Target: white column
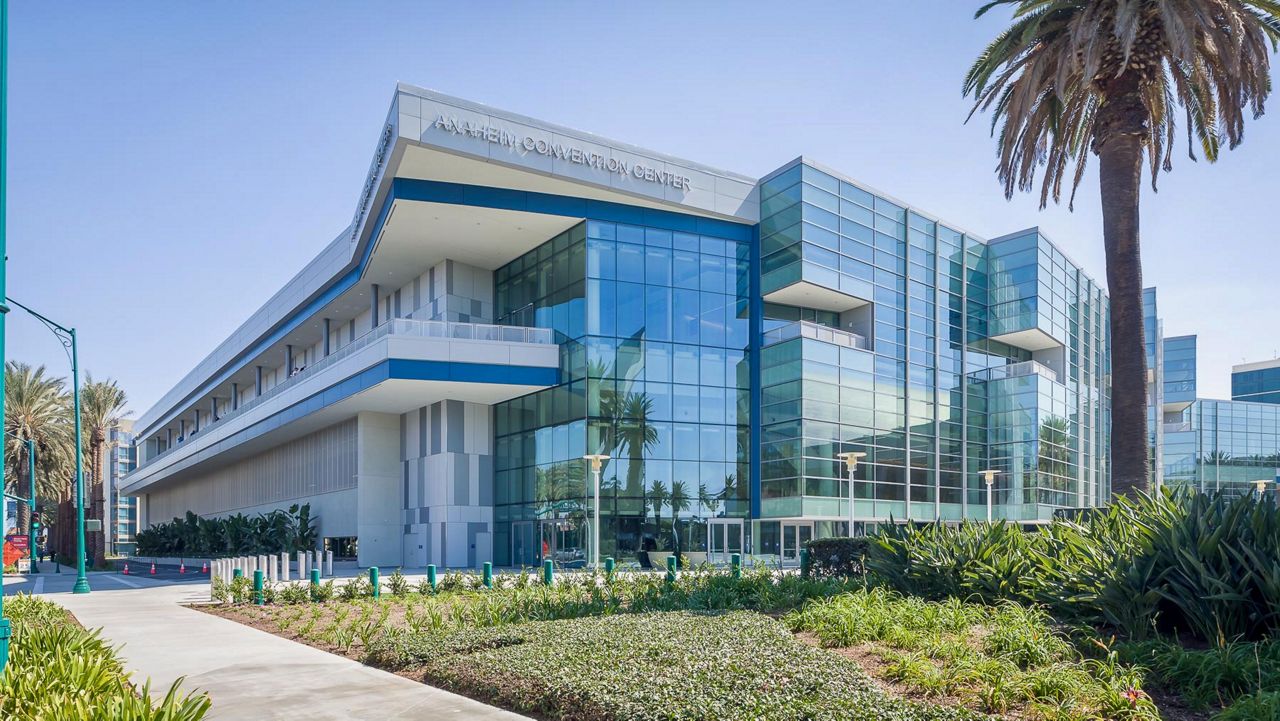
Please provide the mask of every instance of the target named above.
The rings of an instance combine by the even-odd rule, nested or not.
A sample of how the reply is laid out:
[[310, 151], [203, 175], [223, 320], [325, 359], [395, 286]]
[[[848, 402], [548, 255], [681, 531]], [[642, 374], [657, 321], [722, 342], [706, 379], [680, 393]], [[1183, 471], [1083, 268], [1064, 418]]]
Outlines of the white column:
[[277, 575], [277, 570], [276, 559], [274, 555], [269, 555], [264, 557], [266, 561], [267, 569], [267, 580], [274, 583], [278, 580]]
[[297, 559], [299, 578], [305, 581], [309, 576], [306, 561], [306, 553], [303, 551], [297, 551]]
[[308, 564], [309, 568], [320, 570], [322, 578], [323, 576], [323, 569], [317, 561], [317, 555], [315, 551], [308, 551], [307, 554]]
[[325, 552], [325, 575], [331, 577], [333, 576], [333, 552], [330, 550]]
[[286, 551], [279, 554], [280, 570], [280, 580], [286, 582], [290, 580], [290, 562], [289, 555]]

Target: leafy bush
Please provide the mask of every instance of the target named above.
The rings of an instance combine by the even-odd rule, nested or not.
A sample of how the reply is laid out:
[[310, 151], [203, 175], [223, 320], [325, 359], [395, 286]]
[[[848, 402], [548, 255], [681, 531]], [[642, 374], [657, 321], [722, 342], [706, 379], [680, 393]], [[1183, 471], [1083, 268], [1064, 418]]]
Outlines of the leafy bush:
[[1019, 718], [1071, 721], [1086, 719], [1116, 719], [1156, 721], [1160, 715], [1149, 697], [1140, 691], [1141, 675], [1135, 668], [1120, 664], [1114, 653], [1102, 660], [1083, 659], [1055, 629], [1044, 612], [1007, 601], [995, 608], [963, 603], [953, 598], [943, 602], [929, 602], [877, 588], [810, 602], [784, 619], [793, 630], [812, 632], [823, 645], [833, 647], [864, 647], [883, 662], [883, 676], [926, 696], [954, 698], [979, 711], [1002, 714], [1016, 709]]
[[175, 518], [170, 522], [157, 524], [136, 533], [137, 554], [148, 556], [224, 556], [244, 554], [253, 555], [315, 549], [318, 538], [318, 527], [310, 512], [310, 504], [293, 505], [286, 510], [279, 509], [252, 517], [239, 514], [216, 518], [201, 518], [189, 510], [183, 518]]
[[867, 552], [867, 568], [876, 578], [902, 592], [931, 599], [951, 597], [975, 598], [989, 605], [1003, 600], [1042, 606], [1063, 622], [1112, 625], [1139, 639], [1155, 631], [1190, 633], [1201, 639], [1220, 644], [1235, 638], [1257, 639], [1280, 630], [1280, 567], [1273, 563], [1280, 554], [1280, 512], [1274, 504], [1247, 497], [1165, 492], [1131, 501], [1123, 499], [1078, 520], [1059, 519], [1030, 533], [1006, 523], [888, 527], [872, 540]]
[[909, 721], [974, 719], [978, 716], [963, 710], [925, 706], [889, 698], [876, 690], [855, 663], [796, 641], [779, 622], [750, 612], [710, 613], [677, 612], [622, 615], [435, 633], [398, 633], [375, 641], [368, 657], [371, 663], [392, 668], [419, 667], [427, 681], [501, 706], [549, 718], [600, 721], [618, 719], [794, 719], [839, 718], [866, 721]]
[[1123, 659], [1147, 667], [1153, 679], [1166, 688], [1177, 693], [1193, 708], [1205, 709], [1215, 705], [1226, 706], [1258, 690], [1280, 693], [1280, 641], [1272, 640], [1257, 643], [1231, 642], [1209, 649], [1190, 649], [1170, 640], [1160, 639], [1144, 642], [1118, 644], [1117, 649]]
[[864, 537], [836, 537], [810, 540], [807, 544], [809, 566], [806, 573], [819, 577], [861, 577], [865, 572], [865, 560], [871, 539]]
[[1263, 691], [1242, 698], [1220, 713], [1213, 717], [1213, 721], [1280, 721], [1280, 691]]
[[128, 681], [128, 674], [112, 649], [97, 631], [83, 630], [61, 607], [44, 599], [18, 594], [6, 601], [5, 609], [14, 627], [9, 662], [0, 683], [0, 718], [16, 721], [31, 721], [51, 719], [110, 719], [124, 721], [197, 721], [206, 715], [211, 701], [204, 695], [185, 696], [180, 693], [181, 680], [173, 684], [159, 702], [151, 697], [149, 684], [137, 690]]

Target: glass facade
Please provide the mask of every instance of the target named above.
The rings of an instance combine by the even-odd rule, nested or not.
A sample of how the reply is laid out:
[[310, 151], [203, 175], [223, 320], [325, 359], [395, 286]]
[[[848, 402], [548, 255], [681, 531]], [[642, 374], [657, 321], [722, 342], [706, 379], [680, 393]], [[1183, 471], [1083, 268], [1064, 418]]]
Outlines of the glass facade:
[[138, 498], [120, 495], [119, 489], [121, 479], [136, 468], [136, 450], [133, 433], [128, 428], [116, 427], [110, 431], [110, 453], [107, 459], [109, 483], [108, 527], [109, 531], [108, 552], [117, 555], [128, 555], [134, 551], [138, 519]]
[[1165, 433], [1165, 482], [1172, 485], [1190, 486], [1202, 491], [1221, 491], [1232, 494], [1256, 493], [1255, 481], [1267, 481], [1269, 493], [1280, 476], [1280, 406], [1271, 404], [1199, 399], [1191, 404], [1182, 415], [1182, 429]]
[[1280, 361], [1273, 363], [1270, 367], [1232, 370], [1232, 400], [1276, 404], [1280, 404]]
[[707, 553], [713, 519], [743, 518], [748, 514], [750, 346], [749, 292], [750, 228], [720, 235], [590, 219], [495, 272], [496, 308], [499, 323], [554, 327], [562, 342], [561, 385], [496, 406], [495, 559], [499, 564], [529, 564], [548, 556], [570, 565], [585, 559], [591, 536], [589, 524], [594, 493], [584, 453], [609, 454], [601, 473], [601, 557], [632, 558], [644, 552]]

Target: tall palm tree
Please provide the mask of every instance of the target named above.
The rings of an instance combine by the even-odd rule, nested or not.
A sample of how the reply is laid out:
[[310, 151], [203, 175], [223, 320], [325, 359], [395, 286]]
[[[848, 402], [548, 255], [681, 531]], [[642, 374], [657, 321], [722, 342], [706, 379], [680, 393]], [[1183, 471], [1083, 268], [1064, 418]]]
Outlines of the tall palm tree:
[[[71, 412], [71, 399], [64, 379], [48, 376], [43, 366], [35, 367], [28, 364], [11, 361], [5, 367], [4, 459], [6, 474], [16, 495], [27, 495], [25, 481], [28, 477], [29, 461], [25, 440], [35, 441], [36, 459], [37, 504], [46, 527], [54, 520], [54, 505], [70, 500], [74, 467], [74, 435]], [[30, 510], [25, 503], [19, 507], [19, 528], [25, 528]], [[65, 530], [59, 525], [57, 532]]]
[[1266, 0], [990, 0], [977, 11], [979, 17], [998, 6], [1013, 5], [1014, 23], [997, 37], [978, 58], [964, 79], [964, 94], [975, 98], [974, 112], [992, 110], [992, 133], [998, 137], [998, 174], [1007, 196], [1034, 188], [1036, 173], [1042, 165], [1041, 208], [1050, 197], [1059, 202], [1064, 180], [1070, 183], [1072, 198], [1082, 178], [1090, 152], [1098, 156], [1110, 308], [1112, 399], [1111, 463], [1113, 495], [1127, 495], [1146, 488], [1149, 469], [1147, 459], [1146, 373], [1142, 318], [1142, 280], [1139, 239], [1139, 195], [1145, 155], [1154, 188], [1159, 169], [1170, 170], [1178, 111], [1185, 115], [1188, 149], [1193, 160], [1197, 143], [1207, 161], [1216, 161], [1223, 141], [1233, 148], [1242, 141], [1246, 109], [1258, 117], [1270, 89], [1268, 44], [1273, 51], [1280, 36], [1280, 2]]
[[92, 558], [101, 561], [106, 555], [106, 542], [109, 526], [105, 508], [107, 469], [107, 460], [105, 450], [108, 434], [127, 414], [124, 409], [127, 402], [126, 394], [112, 378], [96, 382], [89, 373], [81, 390], [81, 408], [82, 432], [89, 461], [87, 479], [89, 504], [87, 517], [101, 520], [101, 530], [87, 534], [86, 545]]
[[643, 495], [643, 469], [646, 452], [658, 443], [658, 433], [648, 420], [654, 409], [654, 400], [643, 393], [630, 392], [624, 397], [618, 407], [618, 418], [616, 422], [616, 444], [619, 448], [625, 445], [629, 461], [627, 469], [626, 492], [628, 496]]

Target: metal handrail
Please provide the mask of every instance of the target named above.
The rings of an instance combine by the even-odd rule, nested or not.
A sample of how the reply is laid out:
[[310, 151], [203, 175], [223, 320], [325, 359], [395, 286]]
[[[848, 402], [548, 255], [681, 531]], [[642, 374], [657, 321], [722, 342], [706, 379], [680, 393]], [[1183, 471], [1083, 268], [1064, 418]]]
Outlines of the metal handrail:
[[845, 347], [863, 350], [868, 350], [867, 339], [863, 336], [852, 332], [826, 326], [809, 321], [794, 321], [785, 325], [766, 331], [763, 335], [763, 345], [770, 345], [799, 337], [808, 338]]
[[[389, 335], [400, 336], [544, 344], [554, 344], [553, 329], [530, 327], [397, 318], [389, 320], [360, 336], [316, 362], [298, 369], [289, 376], [257, 396], [241, 403], [234, 409], [218, 417], [195, 433], [202, 433], [215, 424], [234, 418], [269, 400], [280, 393]], [[191, 439], [190, 435], [181, 445], [177, 444], [148, 459], [149, 464], [180, 448]]]
[[1038, 375], [1046, 377], [1055, 382], [1061, 382], [1058, 372], [1048, 366], [1033, 360], [1029, 360], [975, 371], [969, 374], [982, 380], [994, 381], [1030, 375]]

